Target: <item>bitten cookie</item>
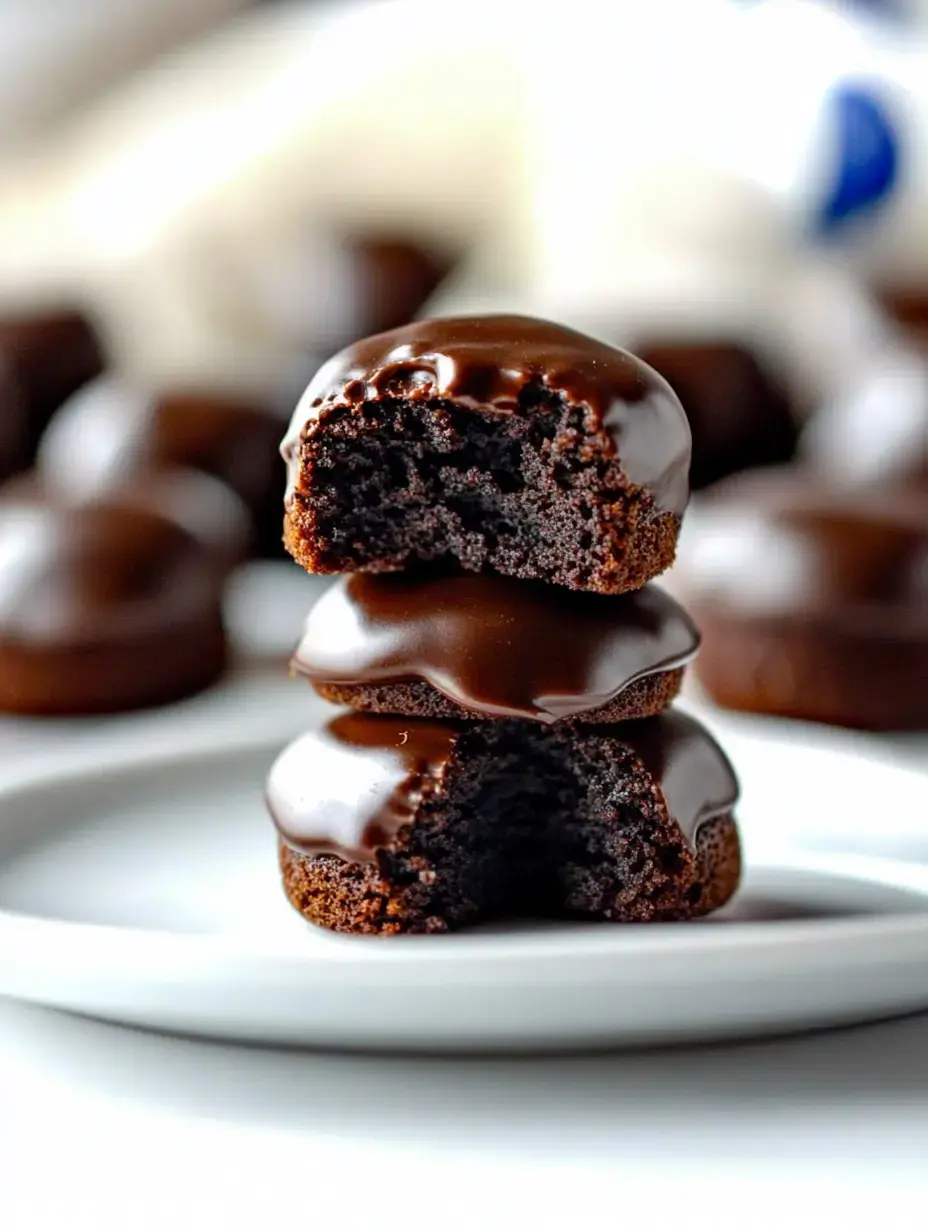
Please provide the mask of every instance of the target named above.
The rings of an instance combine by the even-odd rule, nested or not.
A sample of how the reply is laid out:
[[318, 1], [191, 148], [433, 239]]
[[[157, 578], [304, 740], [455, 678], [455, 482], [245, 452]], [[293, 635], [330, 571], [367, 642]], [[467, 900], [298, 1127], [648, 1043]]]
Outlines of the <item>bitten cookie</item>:
[[736, 777], [722, 751], [695, 719], [670, 711], [639, 723], [571, 730], [515, 720], [457, 723], [347, 713], [297, 740], [280, 755], [269, 776], [266, 801], [279, 832], [284, 889], [291, 903], [311, 922], [348, 933], [440, 932], [503, 916], [573, 917], [615, 921], [684, 920], [720, 907], [735, 892], [740, 872], [739, 840], [732, 813], [738, 792]]
[[885, 490], [829, 489], [820, 476], [773, 471], [741, 476], [713, 490], [713, 499], [703, 507], [680, 571], [680, 586], [699, 624], [704, 641], [695, 672], [707, 692], [722, 706], [871, 730], [920, 729], [928, 726], [928, 508], [923, 496]]
[[665, 380], [634, 356], [557, 325], [525, 317], [491, 316], [424, 321], [361, 341], [338, 354], [319, 371], [298, 406], [283, 446], [289, 469], [284, 542], [295, 559], [310, 572], [398, 571], [433, 561], [606, 593], [637, 589], [670, 565], [688, 495], [690, 432], [682, 407]]
[[355, 574], [339, 578], [314, 605], [291, 664], [324, 698], [362, 710], [415, 716], [464, 718], [517, 717], [548, 723], [606, 723], [646, 717], [664, 709], [678, 692], [684, 668], [696, 655], [700, 639], [694, 624], [674, 600], [655, 585], [624, 595], [599, 595], [489, 574], [465, 575]]

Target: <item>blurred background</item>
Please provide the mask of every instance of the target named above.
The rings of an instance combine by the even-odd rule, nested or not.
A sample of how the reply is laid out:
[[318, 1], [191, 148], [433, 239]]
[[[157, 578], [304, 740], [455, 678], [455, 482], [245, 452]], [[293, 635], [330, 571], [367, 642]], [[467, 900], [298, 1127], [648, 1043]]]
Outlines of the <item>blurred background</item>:
[[[279, 545], [283, 468], [276, 448], [297, 396], [322, 358], [354, 338], [424, 315], [513, 309], [563, 321], [644, 355], [678, 390], [693, 427], [693, 507], [669, 585], [694, 609], [706, 636], [694, 686], [725, 707], [884, 732], [928, 728], [928, 0], [658, 0], [529, 7], [520, 0], [247, 3], [240, 0], [88, 0], [78, 7], [10, 3], [0, 5], [0, 711], [58, 719], [131, 712], [203, 695], [214, 710], [229, 674], [282, 669], [318, 583], [285, 562]], [[15, 752], [12, 726], [0, 738]]]

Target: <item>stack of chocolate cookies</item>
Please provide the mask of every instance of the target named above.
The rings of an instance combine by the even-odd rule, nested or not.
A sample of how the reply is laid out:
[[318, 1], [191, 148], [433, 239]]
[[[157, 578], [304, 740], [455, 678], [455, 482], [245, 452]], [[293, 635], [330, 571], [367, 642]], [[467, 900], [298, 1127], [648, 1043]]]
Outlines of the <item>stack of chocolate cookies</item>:
[[635, 357], [564, 328], [529, 318], [492, 316], [419, 322], [357, 343], [322, 367], [299, 404], [283, 447], [290, 471], [284, 542], [308, 572], [343, 574], [312, 610], [292, 664], [324, 697], [352, 708], [296, 740], [277, 758], [266, 788], [288, 899], [312, 923], [351, 933], [438, 932], [509, 916], [631, 921], [680, 920], [704, 915], [726, 902], [737, 886], [741, 858], [733, 812], [738, 785], [726, 757], [698, 722], [669, 707], [699, 641], [687, 613], [649, 581], [671, 564], [688, 493], [690, 433], [682, 408], [666, 381]]

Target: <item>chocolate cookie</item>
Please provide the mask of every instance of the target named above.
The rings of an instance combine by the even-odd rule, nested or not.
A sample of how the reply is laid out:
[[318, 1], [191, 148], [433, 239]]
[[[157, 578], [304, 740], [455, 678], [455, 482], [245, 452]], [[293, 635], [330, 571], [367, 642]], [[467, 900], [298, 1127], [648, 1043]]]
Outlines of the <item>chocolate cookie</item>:
[[704, 508], [682, 564], [680, 581], [705, 639], [695, 672], [708, 693], [722, 706], [872, 730], [921, 729], [928, 725], [928, 505], [923, 497], [883, 491], [829, 490], [818, 476], [789, 472], [755, 472], [720, 485]]
[[684, 666], [696, 656], [700, 638], [693, 623], [671, 598], [654, 585], [629, 594], [605, 596], [487, 574], [450, 575], [356, 574], [340, 578], [314, 605], [291, 665], [326, 698], [364, 710], [431, 717], [483, 718], [492, 716], [531, 719], [546, 723], [607, 723], [646, 717], [665, 709], [679, 690]]
[[154, 514], [179, 526], [207, 550], [216, 576], [221, 579], [247, 559], [253, 543], [253, 529], [247, 509], [233, 491], [220, 481], [205, 473], [189, 469], [173, 468], [119, 476], [97, 492], [90, 486], [55, 484], [53, 475], [33, 470], [16, 476], [0, 487], [0, 505], [12, 503], [55, 506], [62, 512], [86, 506], [113, 505]]
[[633, 356], [556, 325], [525, 317], [492, 316], [425, 321], [367, 339], [338, 354], [318, 372], [301, 400], [284, 443], [290, 478], [286, 503], [285, 542], [293, 557], [310, 572], [395, 571], [435, 561], [612, 594], [638, 588], [672, 563], [681, 518], [687, 502], [690, 435], [684, 411], [665, 381]]
[[[400, 327], [414, 317], [454, 267], [455, 259], [450, 252], [424, 245], [408, 237], [384, 233], [348, 235], [322, 249], [320, 269], [311, 271], [309, 285], [313, 311], [306, 341], [317, 355], [326, 355], [342, 348], [354, 339]], [[307, 316], [305, 312], [301, 316], [305, 326]]]
[[668, 381], [680, 399], [689, 421], [693, 437], [690, 485], [695, 492], [741, 470], [786, 462], [793, 457], [797, 446], [798, 425], [783, 383], [778, 383], [772, 370], [747, 348], [730, 342], [652, 341], [636, 343], [636, 353]]
[[338, 931], [356, 933], [439, 932], [502, 916], [571, 917], [615, 921], [681, 920], [701, 915], [725, 903], [737, 886], [740, 867], [739, 841], [732, 815], [738, 788], [731, 766], [709, 735], [692, 718], [671, 711], [639, 723], [572, 731], [519, 720], [455, 723], [347, 713], [293, 743], [279, 756], [268, 779], [267, 802], [280, 834], [280, 858], [286, 896], [308, 920]]
[[222, 481], [244, 502], [253, 520], [257, 539], [265, 550], [280, 544], [282, 521], [279, 498], [286, 478], [278, 447], [284, 420], [273, 406], [242, 400], [231, 394], [172, 393], [159, 395], [111, 378], [103, 378], [82, 389], [56, 415], [42, 441], [38, 459], [39, 471], [53, 487], [59, 486], [73, 493], [104, 494], [122, 489], [141, 477], [163, 469], [195, 468]]
[[0, 319], [0, 480], [28, 468], [32, 463], [40, 437], [53, 413], [76, 389], [102, 372], [103, 358], [99, 343], [89, 323], [79, 313], [64, 311], [15, 319]]
[[0, 504], [0, 710], [39, 715], [69, 715], [113, 712], [170, 702], [204, 688], [219, 676], [227, 658], [220, 606], [220, 585], [212, 555], [180, 526], [148, 510], [117, 505], [56, 506], [7, 496]]

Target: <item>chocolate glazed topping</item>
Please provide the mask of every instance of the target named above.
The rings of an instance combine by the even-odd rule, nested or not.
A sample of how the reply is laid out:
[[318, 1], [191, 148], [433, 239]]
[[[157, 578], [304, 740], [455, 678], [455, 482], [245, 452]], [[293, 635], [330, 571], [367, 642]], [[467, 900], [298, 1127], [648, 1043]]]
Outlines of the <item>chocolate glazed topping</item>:
[[180, 527], [145, 509], [103, 505], [61, 509], [23, 498], [0, 500], [0, 642], [25, 649], [46, 648], [49, 652], [133, 642], [162, 630], [176, 628], [181, 636], [190, 619], [218, 611], [218, 581], [203, 548]]
[[[279, 757], [270, 772], [267, 789], [267, 807], [282, 838], [295, 849], [312, 854], [335, 854], [352, 861], [371, 862], [402, 826], [410, 822], [421, 799], [440, 781], [450, 760], [461, 727], [448, 723], [348, 713], [293, 742]], [[663, 792], [669, 814], [676, 821], [691, 846], [701, 823], [729, 811], [738, 797], [738, 783], [727, 758], [707, 732], [690, 717], [673, 712], [610, 730], [636, 755]]]
[[313, 607], [291, 666], [314, 682], [332, 684], [394, 682], [422, 679], [465, 709], [496, 716], [526, 718], [549, 723], [604, 705], [642, 677], [684, 666], [696, 655], [700, 636], [687, 614], [655, 585], [630, 594], [605, 596], [489, 575], [418, 577], [406, 575], [355, 574], [340, 578]]
[[348, 712], [297, 739], [282, 752], [272, 768], [267, 785], [266, 802], [275, 825], [285, 841], [296, 849], [315, 854], [332, 853], [349, 860], [372, 861], [377, 848], [386, 845], [402, 826], [411, 822], [420, 799], [440, 779], [450, 758], [458, 730], [454, 725]]
[[612, 441], [627, 480], [650, 491], [657, 507], [682, 516], [687, 503], [691, 439], [686, 415], [668, 383], [651, 368], [628, 353], [561, 326], [530, 317], [491, 315], [421, 321], [363, 340], [340, 352], [321, 368], [300, 401], [281, 449], [291, 469], [291, 486], [298, 486], [299, 438], [324, 411], [389, 397], [422, 400], [452, 399], [458, 407], [487, 413], [516, 414], [521, 392], [528, 385], [540, 385], [590, 409], [590, 430], [606, 432]]
[[621, 739], [636, 755], [654, 781], [660, 785], [669, 814], [677, 823], [689, 844], [694, 845], [698, 829], [704, 822], [728, 812], [736, 803], [739, 792], [738, 780], [725, 754], [706, 730], [692, 718], [675, 710], [667, 710], [659, 716], [616, 729]]

